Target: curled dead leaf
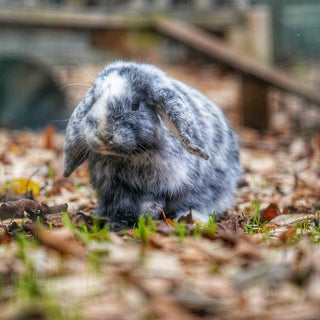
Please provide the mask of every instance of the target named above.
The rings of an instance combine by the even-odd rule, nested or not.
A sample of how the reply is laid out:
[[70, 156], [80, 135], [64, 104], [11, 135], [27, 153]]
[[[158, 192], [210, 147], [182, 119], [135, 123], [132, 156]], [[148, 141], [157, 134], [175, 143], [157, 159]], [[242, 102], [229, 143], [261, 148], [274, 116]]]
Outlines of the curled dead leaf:
[[276, 217], [276, 216], [280, 215], [280, 210], [277, 204], [273, 203], [271, 203], [268, 207], [261, 212], [261, 222], [270, 221]]
[[25, 226], [26, 229], [31, 231], [42, 244], [49, 248], [59, 252], [60, 254], [68, 256], [83, 257], [85, 253], [85, 249], [78, 241], [70, 230], [63, 228], [56, 229], [51, 231], [35, 223], [33, 223]]
[[173, 228], [174, 224], [174, 221], [172, 219], [168, 218], [165, 219], [166, 224], [172, 226]]
[[286, 230], [279, 235], [279, 240], [282, 242], [287, 243], [293, 240], [294, 234], [295, 236], [296, 227], [293, 225], [289, 225]]

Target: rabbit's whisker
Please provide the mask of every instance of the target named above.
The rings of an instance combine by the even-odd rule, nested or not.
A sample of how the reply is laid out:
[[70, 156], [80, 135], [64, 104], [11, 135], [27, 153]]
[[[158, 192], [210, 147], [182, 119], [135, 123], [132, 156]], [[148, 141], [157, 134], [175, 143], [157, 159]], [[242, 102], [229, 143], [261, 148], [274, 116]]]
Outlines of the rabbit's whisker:
[[69, 83], [71, 84], [67, 84], [59, 88], [59, 92], [60, 91], [68, 87], [73, 86], [85, 86], [89, 88], [91, 88], [91, 85], [86, 83]]
[[138, 147], [141, 152], [145, 155], [148, 160], [150, 160], [150, 162], [154, 162], [153, 161], [151, 157], [148, 153], [148, 151], [145, 147], [140, 144], [137, 144]]

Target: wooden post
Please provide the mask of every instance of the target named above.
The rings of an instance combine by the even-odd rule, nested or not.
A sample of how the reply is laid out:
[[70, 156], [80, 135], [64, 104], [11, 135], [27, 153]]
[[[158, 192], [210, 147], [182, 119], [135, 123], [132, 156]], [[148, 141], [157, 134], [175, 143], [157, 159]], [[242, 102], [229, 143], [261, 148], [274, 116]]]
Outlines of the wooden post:
[[298, 95], [320, 106], [320, 92], [313, 89], [305, 84], [295, 80], [275, 68], [260, 63], [242, 54], [236, 52], [215, 36], [211, 35], [196, 27], [182, 21], [162, 18], [154, 18], [155, 27], [158, 31], [166, 35], [182, 42], [189, 46], [230, 67], [242, 76], [241, 100], [243, 124], [260, 130], [267, 129], [269, 123], [267, 94], [269, 86], [278, 88]]
[[94, 47], [104, 49], [110, 49], [114, 50], [123, 54], [124, 53], [128, 50], [128, 30], [126, 29], [108, 29], [110, 30], [103, 29], [100, 29], [96, 30], [92, 30], [91, 33], [91, 43]]
[[264, 82], [260, 81], [253, 77], [245, 75], [242, 75], [241, 80], [241, 90], [240, 94], [241, 112], [242, 124], [246, 126], [260, 130], [264, 130], [268, 128], [269, 124], [268, 99], [268, 85]]

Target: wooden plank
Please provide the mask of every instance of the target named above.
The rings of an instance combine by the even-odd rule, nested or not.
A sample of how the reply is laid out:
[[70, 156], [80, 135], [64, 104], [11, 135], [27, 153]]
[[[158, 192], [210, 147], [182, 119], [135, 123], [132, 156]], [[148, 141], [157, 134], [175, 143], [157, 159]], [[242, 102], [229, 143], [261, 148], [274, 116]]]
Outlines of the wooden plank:
[[22, 10], [4, 9], [0, 9], [0, 25], [21, 26], [38, 27], [59, 28], [82, 29], [90, 30], [91, 29], [117, 29], [140, 28], [150, 27], [151, 23], [149, 17], [143, 16], [129, 16], [93, 13], [80, 13], [82, 12], [75, 13], [58, 10], [38, 10], [32, 9], [30, 10], [26, 9]]
[[[128, 15], [123, 13], [115, 13], [111, 14], [107, 12], [100, 13], [96, 11], [94, 12], [75, 11], [60, 9], [50, 9], [44, 8], [40, 9], [34, 8], [10, 8], [0, 7], [0, 25], [36, 27], [61, 28], [96, 30], [115, 29], [122, 29], [137, 28], [150, 29], [153, 25], [153, 14], [149, 13], [147, 14], [141, 13], [132, 15]], [[193, 24], [208, 30], [221, 31], [227, 27], [239, 23], [241, 18], [239, 14], [232, 10], [219, 10], [218, 12], [210, 13], [201, 16], [193, 15], [187, 18]]]
[[242, 93], [240, 98], [241, 116], [243, 125], [260, 130], [264, 130], [268, 128], [269, 124], [268, 92], [268, 85], [264, 82], [258, 80], [250, 76], [243, 75], [241, 80], [241, 91]]
[[210, 34], [196, 27], [182, 21], [164, 18], [154, 18], [154, 27], [160, 32], [174, 39], [178, 40], [228, 66], [239, 72], [252, 77], [271, 86], [296, 94], [320, 106], [320, 93], [301, 83], [291, 78], [284, 73], [277, 70], [269, 66], [264, 65], [253, 60], [240, 53], [236, 52], [217, 37]]

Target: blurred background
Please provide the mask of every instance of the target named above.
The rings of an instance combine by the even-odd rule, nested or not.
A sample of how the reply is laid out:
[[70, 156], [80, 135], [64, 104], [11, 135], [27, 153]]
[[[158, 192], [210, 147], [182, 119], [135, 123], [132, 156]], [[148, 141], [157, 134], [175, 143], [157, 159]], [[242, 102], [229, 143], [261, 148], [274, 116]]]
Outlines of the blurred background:
[[62, 130], [65, 126], [65, 121], [91, 84], [97, 73], [108, 63], [117, 59], [122, 59], [153, 63], [164, 69], [168, 74], [192, 85], [199, 89], [220, 106], [236, 128], [247, 126], [262, 131], [282, 132], [293, 131], [307, 133], [320, 129], [320, 2], [315, 0], [100, 0], [0, 0], [0, 127], [12, 129], [42, 129], [49, 123]]

